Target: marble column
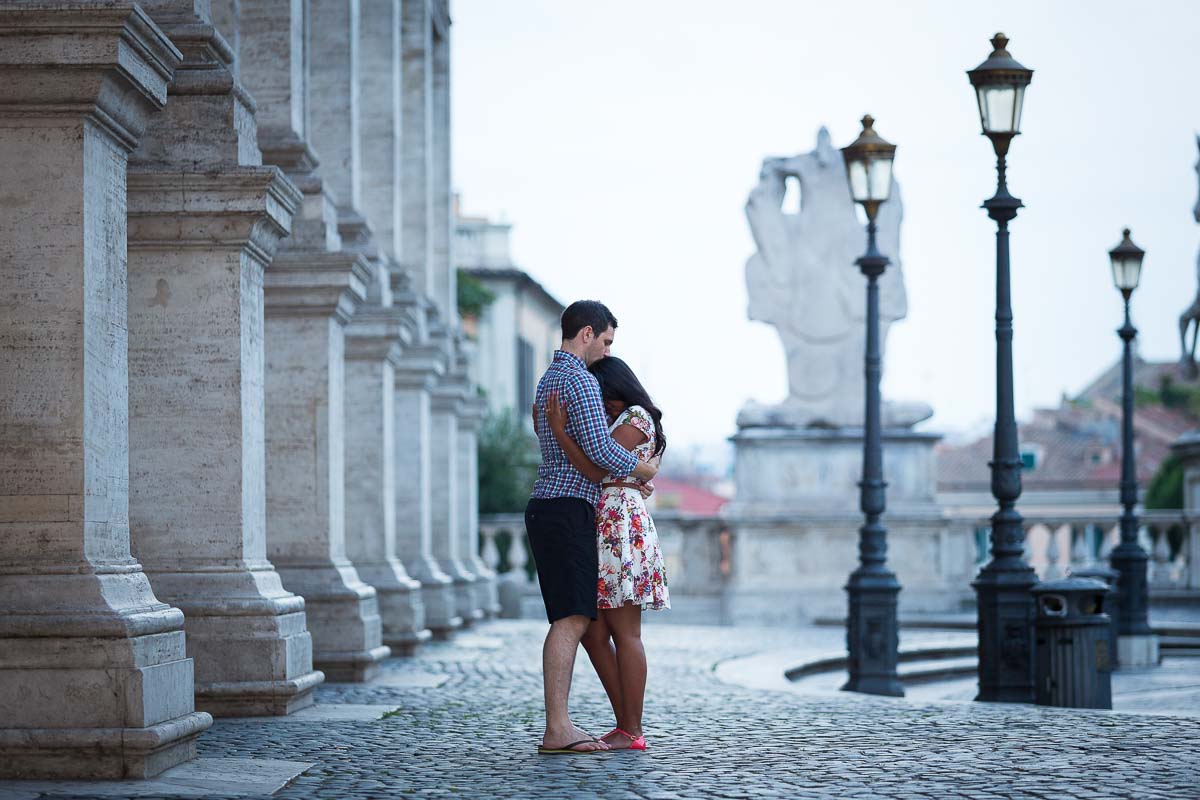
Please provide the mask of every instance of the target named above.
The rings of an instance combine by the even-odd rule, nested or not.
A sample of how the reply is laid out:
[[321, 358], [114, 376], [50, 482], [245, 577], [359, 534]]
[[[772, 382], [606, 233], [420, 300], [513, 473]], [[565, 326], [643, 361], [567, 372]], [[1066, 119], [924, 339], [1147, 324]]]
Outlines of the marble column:
[[464, 565], [476, 576], [474, 601], [475, 607], [488, 617], [498, 616], [500, 608], [496, 573], [486, 565], [479, 552], [478, 477], [478, 435], [487, 403], [482, 397], [474, 396], [463, 401], [458, 418], [458, 468], [460, 546]]
[[453, 249], [455, 221], [454, 217], [451, 159], [450, 56], [450, 27], [448, 15], [442, 16], [435, 11], [438, 6], [444, 7], [445, 3], [435, 3], [431, 66], [431, 139], [432, 169], [430, 175], [430, 233], [431, 283], [428, 292], [434, 299], [443, 322], [449, 329], [457, 329], [459, 325], [457, 308], [456, 269], [452, 253]]
[[333, 681], [363, 681], [374, 677], [390, 651], [383, 643], [377, 592], [363, 581], [346, 555], [344, 450], [345, 444], [345, 324], [364, 295], [371, 267], [361, 255], [282, 249], [266, 275], [266, 336], [267, 340], [266, 401], [268, 555], [276, 565], [286, 588], [305, 597], [314, 643], [314, 664]]
[[395, 369], [394, 426], [396, 465], [395, 480], [397, 551], [410, 576], [420, 581], [427, 626], [437, 639], [444, 639], [464, 624], [459, 612], [453, 579], [441, 569], [433, 551], [432, 473], [432, 427], [431, 396], [439, 378], [445, 372], [445, 352], [430, 340], [427, 325], [431, 301], [413, 292], [411, 286], [399, 281], [395, 286], [397, 306], [404, 309], [412, 328], [412, 343], [406, 347]]
[[411, 654], [417, 645], [430, 638], [419, 582], [408, 575], [397, 554], [396, 501], [396, 446], [395, 425], [411, 426], [411, 419], [395, 419], [396, 368], [404, 345], [412, 339], [402, 311], [394, 307], [361, 307], [349, 323], [346, 341], [346, 483], [345, 496], [347, 553], [364, 581], [377, 589], [384, 641], [396, 654]]
[[320, 159], [316, 170], [335, 199], [339, 234], [345, 248], [365, 253], [370, 259], [375, 256], [372, 230], [361, 212], [363, 175], [361, 141], [360, 86], [361, 17], [360, 0], [307, 0], [310, 17], [308, 31], [312, 62], [307, 87], [310, 123], [309, 138]]
[[434, 387], [431, 398], [431, 457], [432, 551], [440, 569], [453, 579], [457, 612], [468, 625], [482, 618], [484, 614], [476, 601], [475, 592], [476, 575], [467, 567], [461, 548], [460, 505], [459, 494], [466, 490], [462, 485], [458, 465], [459, 452], [458, 431], [461, 408], [468, 395], [466, 376], [459, 370], [453, 341], [444, 330], [433, 340], [445, 349], [450, 366]]
[[361, 208], [374, 232], [380, 255], [394, 262], [401, 258], [401, 133], [402, 129], [401, 100], [403, 82], [401, 70], [401, 0], [361, 0], [360, 112], [360, 135], [362, 168]]
[[432, 85], [433, 27], [430, 2], [403, 2], [401, 12], [401, 68], [402, 72], [400, 157], [401, 161], [401, 208], [400, 261], [409, 270], [412, 291], [419, 295], [429, 294], [433, 285], [430, 229], [432, 208], [432, 146], [433, 96]]
[[308, 706], [323, 674], [314, 670], [304, 600], [285, 589], [266, 552], [263, 275], [301, 202], [301, 194], [276, 167], [263, 167], [256, 140], [253, 102], [232, 74], [233, 51], [207, 18], [191, 13], [193, 3], [158, 0], [149, 6], [185, 53], [185, 68], [171, 90], [171, 100], [132, 157], [129, 182], [130, 495], [132, 542], [158, 593], [185, 611], [188, 651], [196, 663], [196, 703], [216, 715], [279, 715]]
[[[258, 139], [265, 161], [280, 166], [303, 193], [302, 207], [292, 232], [265, 276], [266, 305], [267, 525], [268, 555], [276, 565], [287, 588], [305, 597], [314, 644], [314, 663], [331, 680], [366, 680], [376, 674], [389, 649], [383, 645], [377, 593], [363, 581], [345, 553], [345, 325], [365, 296], [377, 269], [368, 257], [343, 240], [339, 227], [345, 215], [338, 211], [354, 201], [355, 183], [340, 170], [357, 168], [354, 143], [331, 140], [317, 129], [340, 125], [356, 101], [350, 88], [337, 89], [355, 69], [352, 53], [338, 54], [356, 39], [356, 1], [241, 0], [241, 70], [247, 85], [264, 107]], [[328, 159], [311, 145], [318, 134], [331, 149]], [[369, 238], [369, 227], [350, 225], [352, 234]], [[330, 190], [335, 181], [346, 197]]]
[[0, 193], [6, 197], [0, 218], [0, 440], [0, 777], [144, 778], [195, 757], [195, 737], [211, 725], [211, 717], [193, 706], [193, 662], [186, 654], [182, 612], [159, 600], [130, 550], [126, 274], [126, 175], [128, 155], [167, 99], [167, 89], [182, 54], [139, 7], [130, 3], [2, 2], [0, 12]]

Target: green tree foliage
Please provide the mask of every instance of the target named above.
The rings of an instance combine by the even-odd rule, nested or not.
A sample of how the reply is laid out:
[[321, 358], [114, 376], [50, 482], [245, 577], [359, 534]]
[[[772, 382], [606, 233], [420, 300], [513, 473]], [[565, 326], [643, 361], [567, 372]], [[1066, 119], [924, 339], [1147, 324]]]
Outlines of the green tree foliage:
[[1160, 380], [1159, 388], [1156, 390], [1145, 387], [1135, 387], [1135, 405], [1141, 406], [1152, 405], [1161, 405], [1167, 408], [1175, 409], [1194, 416], [1200, 417], [1200, 386], [1177, 382], [1165, 374]]
[[495, 293], [490, 290], [478, 279], [461, 270], [457, 270], [457, 304], [460, 315], [478, 317], [484, 309], [496, 299]]
[[507, 410], [498, 414], [489, 413], [481, 428], [478, 447], [479, 485], [479, 511], [483, 514], [523, 512], [535, 479], [540, 457], [536, 438], [513, 411]]
[[1144, 497], [1144, 508], [1149, 509], [1183, 509], [1183, 465], [1179, 458], [1174, 455], [1170, 455], [1160, 464], [1159, 468], [1147, 486]]

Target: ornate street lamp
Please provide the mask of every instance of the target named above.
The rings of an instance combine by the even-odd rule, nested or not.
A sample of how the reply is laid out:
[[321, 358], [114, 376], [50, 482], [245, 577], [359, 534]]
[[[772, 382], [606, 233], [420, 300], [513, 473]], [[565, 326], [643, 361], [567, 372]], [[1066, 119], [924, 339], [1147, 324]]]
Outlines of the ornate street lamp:
[[1033, 600], [1029, 590], [1036, 582], [1035, 572], [1023, 559], [1024, 523], [1015, 506], [1021, 491], [1021, 464], [1013, 400], [1012, 323], [1008, 223], [1015, 218], [1022, 203], [1008, 192], [1006, 181], [1006, 157], [1012, 138], [1019, 134], [1024, 91], [1034, 74], [1011, 57], [1006, 48], [1009, 39], [999, 32], [991, 41], [994, 49], [989, 58], [968, 74], [977, 96], [983, 135], [990, 137], [997, 159], [998, 184], [995, 195], [982, 204], [997, 225], [996, 246], [996, 415], [990, 489], [999, 506], [991, 521], [991, 560], [981, 570], [973, 584], [977, 595], [978, 618], [979, 688], [977, 701], [1033, 702]]
[[900, 586], [895, 576], [886, 566], [886, 529], [880, 520], [885, 508], [881, 437], [881, 357], [879, 339], [879, 295], [877, 282], [890, 260], [879, 252], [876, 242], [876, 216], [880, 205], [888, 199], [892, 181], [892, 167], [896, 146], [885, 141], [873, 130], [873, 118], [867, 114], [862, 120], [863, 130], [856, 141], [842, 149], [852, 200], [862, 205], [867, 217], [867, 252], [855, 262], [867, 279], [867, 332], [865, 354], [866, 379], [863, 465], [860, 485], [860, 507], [866, 518], [860, 530], [859, 565], [851, 574], [845, 588], [849, 597], [847, 640], [849, 678], [842, 690], [893, 696], [904, 695], [897, 673], [898, 647], [897, 601]]
[[1130, 240], [1130, 230], [1125, 228], [1121, 242], [1109, 252], [1113, 280], [1124, 301], [1124, 324], [1117, 332], [1123, 343], [1122, 465], [1120, 491], [1123, 511], [1120, 522], [1120, 541], [1110, 554], [1110, 566], [1118, 572], [1118, 590], [1121, 600], [1118, 613], [1118, 661], [1125, 666], [1147, 666], [1158, 662], [1157, 643], [1148, 622], [1147, 554], [1137, 541], [1139, 523], [1134, 510], [1138, 496], [1133, 424], [1133, 377], [1132, 346], [1138, 330], [1131, 324], [1130, 307], [1131, 296], [1139, 282], [1144, 252]]

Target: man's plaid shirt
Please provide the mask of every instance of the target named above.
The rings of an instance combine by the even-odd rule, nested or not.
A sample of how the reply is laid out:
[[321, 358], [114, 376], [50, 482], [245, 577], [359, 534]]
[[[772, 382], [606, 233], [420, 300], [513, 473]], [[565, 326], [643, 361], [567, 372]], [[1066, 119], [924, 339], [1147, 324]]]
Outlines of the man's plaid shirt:
[[615, 442], [610, 435], [597, 379], [590, 373], [582, 359], [568, 352], [556, 350], [550, 366], [540, 380], [536, 391], [537, 428], [542, 460], [532, 494], [537, 499], [576, 497], [586, 500], [595, 508], [600, 498], [600, 487], [586, 478], [571, 465], [545, 421], [545, 406], [550, 394], [556, 392], [568, 415], [566, 431], [594, 464], [605, 469], [615, 477], [627, 477], [636, 467], [638, 458]]

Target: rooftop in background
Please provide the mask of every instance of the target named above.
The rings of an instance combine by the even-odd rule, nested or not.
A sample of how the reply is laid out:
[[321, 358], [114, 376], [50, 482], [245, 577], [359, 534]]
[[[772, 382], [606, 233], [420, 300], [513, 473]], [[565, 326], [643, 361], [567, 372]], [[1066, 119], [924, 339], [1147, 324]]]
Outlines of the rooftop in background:
[[717, 514], [729, 499], [686, 480], [663, 477], [656, 477], [653, 482], [655, 487], [654, 500], [654, 510], [668, 510], [690, 515], [710, 516]]
[[[1020, 447], [1025, 468], [1022, 474], [1023, 488], [1034, 491], [1065, 491], [1085, 489], [1116, 490], [1120, 478], [1121, 366], [1119, 361], [1094, 380], [1075, 399], [1064, 399], [1058, 408], [1035, 410], [1033, 419], [1019, 426]], [[1183, 378], [1176, 362], [1150, 362], [1134, 357], [1135, 402], [1135, 447], [1139, 485], [1142, 490], [1169, 454], [1170, 444], [1184, 433], [1200, 426], [1200, 386]], [[938, 449], [939, 492], [986, 491], [990, 484], [989, 461], [992, 455], [992, 435], [962, 446], [943, 446]]]

